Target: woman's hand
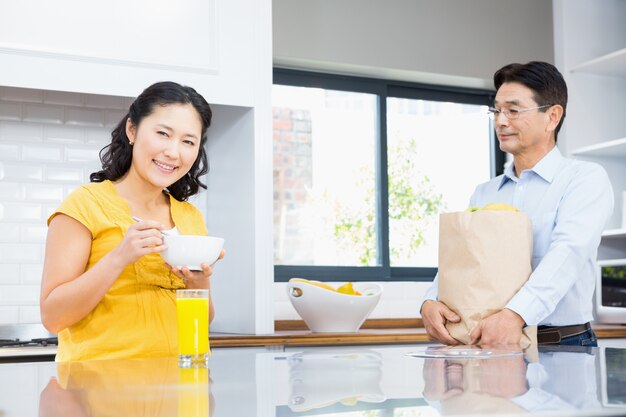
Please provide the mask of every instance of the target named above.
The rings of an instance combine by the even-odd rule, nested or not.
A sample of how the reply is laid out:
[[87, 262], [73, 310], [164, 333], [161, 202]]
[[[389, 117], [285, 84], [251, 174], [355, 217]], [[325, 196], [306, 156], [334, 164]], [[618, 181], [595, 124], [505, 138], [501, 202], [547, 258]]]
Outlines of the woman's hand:
[[201, 263], [202, 271], [193, 271], [186, 267], [180, 268], [170, 266], [172, 265], [166, 264], [166, 265], [172, 272], [184, 281], [186, 288], [191, 289], [210, 289], [210, 279], [213, 267], [219, 260], [224, 258], [225, 254], [225, 250], [222, 250], [217, 260], [213, 264]]
[[155, 221], [145, 220], [132, 224], [129, 228], [121, 243], [116, 248], [112, 250], [111, 254], [125, 266], [135, 262], [145, 255], [153, 253], [161, 252], [166, 248], [163, 242], [163, 236], [161, 231], [164, 226], [160, 223]]

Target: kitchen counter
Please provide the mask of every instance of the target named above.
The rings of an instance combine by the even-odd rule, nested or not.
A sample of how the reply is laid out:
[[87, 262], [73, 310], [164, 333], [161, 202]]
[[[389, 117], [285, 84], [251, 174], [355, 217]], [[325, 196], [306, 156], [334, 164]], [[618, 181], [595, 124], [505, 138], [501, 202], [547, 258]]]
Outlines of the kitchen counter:
[[472, 416], [509, 415], [610, 416], [626, 414], [626, 350], [618, 348], [546, 348], [525, 352], [509, 352], [501, 358], [493, 354], [482, 359], [469, 359], [457, 350], [453, 358], [424, 358], [409, 355], [430, 353], [433, 345], [413, 345], [375, 348], [349, 347], [293, 349], [285, 353], [252, 349], [215, 349], [206, 367], [179, 369], [175, 358], [75, 362], [70, 364], [42, 363], [0, 363], [0, 414], [4, 417], [40, 416], [44, 417], [93, 416], [152, 416], [207, 417], [257, 416], [262, 417], [317, 416], [437, 416], [459, 415]]
[[[363, 328], [355, 333], [313, 333], [308, 330], [298, 330], [302, 325], [277, 326], [281, 328], [293, 327], [297, 330], [279, 330], [269, 335], [250, 335], [242, 334], [210, 333], [210, 345], [215, 348], [226, 347], [257, 347], [268, 346], [276, 348], [283, 348], [287, 346], [311, 346], [372, 345], [430, 343], [423, 327], [382, 328], [373, 328], [376, 324], [369, 328]], [[56, 353], [56, 346], [51, 345], [46, 347], [34, 346], [22, 347], [0, 348], [0, 362], [7, 362], [19, 357], [26, 361], [28, 356], [39, 360], [53, 360]], [[626, 326], [597, 324], [593, 327], [599, 339], [626, 338]]]
[[[308, 330], [278, 330], [270, 335], [255, 335], [211, 333], [211, 346], [216, 347], [223, 347], [299, 345], [306, 346], [345, 345], [379, 344], [416, 343], [428, 343], [429, 339], [423, 326], [410, 328], [404, 327], [402, 328], [363, 328], [355, 333], [313, 333]], [[616, 338], [626, 338], [626, 326], [595, 324], [593, 329], [599, 339]]]

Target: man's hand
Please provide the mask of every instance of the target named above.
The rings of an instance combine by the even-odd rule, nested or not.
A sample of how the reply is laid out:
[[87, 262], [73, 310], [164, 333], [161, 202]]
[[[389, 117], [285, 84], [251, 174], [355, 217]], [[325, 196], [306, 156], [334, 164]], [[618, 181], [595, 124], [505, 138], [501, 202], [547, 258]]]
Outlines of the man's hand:
[[513, 311], [505, 308], [499, 312], [492, 315], [480, 321], [476, 327], [470, 332], [471, 344], [483, 346], [496, 346], [515, 345], [519, 347], [520, 340], [522, 335], [522, 330], [524, 326], [524, 319]]
[[433, 340], [449, 345], [456, 345], [460, 343], [457, 340], [451, 337], [445, 325], [448, 321], [455, 323], [460, 321], [460, 317], [450, 309], [442, 302], [432, 300], [428, 300], [423, 303], [421, 311], [422, 318], [424, 325], [429, 337]]

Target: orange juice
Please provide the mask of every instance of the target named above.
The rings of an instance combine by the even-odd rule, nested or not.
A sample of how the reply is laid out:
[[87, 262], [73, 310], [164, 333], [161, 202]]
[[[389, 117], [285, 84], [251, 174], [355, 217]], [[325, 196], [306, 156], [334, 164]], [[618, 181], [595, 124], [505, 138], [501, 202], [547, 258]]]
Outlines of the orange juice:
[[178, 290], [176, 302], [177, 310], [179, 354], [180, 361], [203, 361], [207, 358], [209, 350], [208, 331], [208, 313], [209, 309], [208, 300], [208, 290]]

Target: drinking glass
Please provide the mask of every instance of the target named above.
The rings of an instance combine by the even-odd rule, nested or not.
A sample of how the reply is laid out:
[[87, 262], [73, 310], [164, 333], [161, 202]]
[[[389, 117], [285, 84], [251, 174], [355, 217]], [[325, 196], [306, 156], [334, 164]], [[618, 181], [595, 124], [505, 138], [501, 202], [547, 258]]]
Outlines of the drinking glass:
[[209, 337], [208, 332], [209, 324], [208, 320], [209, 308], [209, 290], [186, 289], [176, 291], [176, 302], [178, 330], [179, 362], [181, 366], [187, 366], [199, 362], [207, 362], [209, 353]]

